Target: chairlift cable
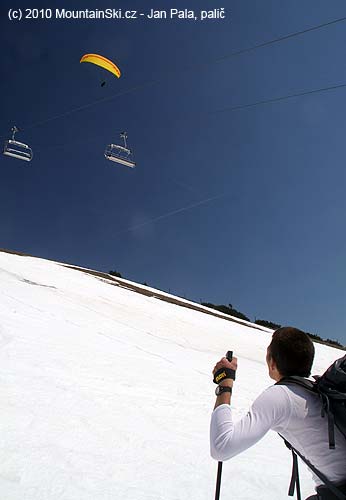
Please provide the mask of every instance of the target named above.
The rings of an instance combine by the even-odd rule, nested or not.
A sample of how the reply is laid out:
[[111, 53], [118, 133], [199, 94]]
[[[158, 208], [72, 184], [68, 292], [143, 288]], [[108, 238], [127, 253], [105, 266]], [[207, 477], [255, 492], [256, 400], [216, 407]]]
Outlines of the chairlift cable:
[[299, 97], [328, 91], [335, 90], [346, 87], [346, 83], [343, 84], [326, 87], [311, 90], [287, 95], [269, 99], [259, 101], [242, 105], [238, 105], [233, 107], [227, 107], [217, 110], [211, 111], [209, 112], [213, 114], [227, 112], [235, 111], [265, 104], [287, 100], [295, 97]]
[[[234, 52], [204, 63], [202, 64], [196, 64], [181, 70], [180, 73], [199, 69], [203, 66], [214, 64], [236, 56], [268, 46], [310, 32], [342, 22], [346, 21], [346, 17], [342, 17], [304, 30], [299, 31], [265, 42]], [[155, 85], [167, 80], [169, 78], [176, 76], [176, 72], [170, 72], [168, 76], [160, 79], [148, 81], [125, 90], [116, 93], [112, 95], [71, 109], [65, 112], [40, 121], [21, 129], [22, 130], [28, 130], [65, 117], [71, 114], [94, 106], [109, 101], [126, 94], [135, 92], [142, 89]], [[6, 137], [3, 134], [1, 138]]]
[[[280, 96], [275, 98], [267, 99], [246, 104], [233, 106], [234, 107], [226, 107], [221, 109], [215, 110], [210, 110], [207, 114], [215, 114], [235, 111], [267, 104], [277, 102], [284, 101], [295, 97], [299, 97], [309, 95], [335, 90], [341, 89], [346, 87], [346, 82], [345, 84], [335, 85], [321, 88], [308, 91], [300, 92], [283, 96]], [[54, 146], [44, 146], [38, 149], [42, 150], [59, 149], [67, 146], [66, 142], [62, 143], [62, 144]]]
[[338, 19], [325, 23], [303, 30], [271, 40], [253, 46], [248, 48], [243, 49], [221, 57], [215, 60], [214, 62], [219, 62], [229, 58], [243, 54], [261, 48], [280, 42], [284, 41], [297, 36], [310, 32], [341, 22], [346, 21], [346, 16]]
[[341, 89], [346, 87], [346, 83], [341, 84], [329, 86], [302, 92], [299, 92], [282, 96], [280, 96], [273, 98], [265, 99], [260, 101], [256, 101], [252, 103], [238, 105], [231, 107], [227, 107], [215, 110], [211, 110], [207, 113], [214, 114], [226, 112], [230, 112], [262, 105], [271, 103], [276, 102], [284, 101], [295, 97], [299, 97], [309, 95], [330, 91]]

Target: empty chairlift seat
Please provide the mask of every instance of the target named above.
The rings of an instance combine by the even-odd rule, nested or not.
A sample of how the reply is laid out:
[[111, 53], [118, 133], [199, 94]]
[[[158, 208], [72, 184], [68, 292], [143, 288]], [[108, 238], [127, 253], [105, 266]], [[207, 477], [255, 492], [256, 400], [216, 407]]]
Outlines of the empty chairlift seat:
[[15, 125], [12, 129], [12, 139], [5, 141], [4, 146], [3, 154], [11, 157], [26, 161], [31, 161], [33, 157], [33, 153], [31, 148], [26, 144], [15, 140], [15, 135], [18, 130]]
[[104, 155], [106, 159], [123, 165], [131, 168], [135, 168], [136, 164], [134, 160], [132, 151], [128, 148], [126, 142], [127, 136], [126, 132], [121, 132], [120, 136], [124, 141], [124, 145], [112, 144], [108, 145], [105, 150]]

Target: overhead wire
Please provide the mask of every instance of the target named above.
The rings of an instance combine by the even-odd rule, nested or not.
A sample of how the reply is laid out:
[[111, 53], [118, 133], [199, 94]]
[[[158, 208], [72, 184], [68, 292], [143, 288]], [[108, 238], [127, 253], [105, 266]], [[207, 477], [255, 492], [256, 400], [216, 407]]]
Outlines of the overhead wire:
[[[293, 38], [314, 31], [342, 22], [346, 21], [346, 17], [343, 17], [286, 35], [262, 43], [256, 44], [251, 47], [245, 48], [217, 58], [211, 61], [195, 64], [180, 70], [180, 74], [184, 72], [193, 71], [212, 64], [216, 64], [237, 56]], [[145, 82], [123, 90], [114, 94], [80, 106], [76, 107], [64, 112], [46, 119], [39, 121], [27, 126], [19, 128], [22, 131], [31, 129], [68, 116], [72, 114], [109, 101], [130, 93], [132, 93], [158, 84], [169, 79], [177, 73], [171, 71], [168, 76]], [[275, 102], [276, 99], [273, 100], [267, 102]], [[236, 109], [242, 109], [242, 105]], [[317, 90], [311, 92], [319, 92]], [[280, 98], [282, 101], [284, 98]], [[303, 93], [299, 95], [304, 95]], [[290, 98], [291, 96], [286, 97]]]
[[[341, 85], [336, 85], [287, 95], [269, 99], [265, 99], [257, 102], [234, 106], [216, 110], [211, 113], [219, 113], [229, 111], [234, 111], [285, 100], [296, 97], [328, 91], [346, 87], [346, 84], [339, 84]], [[226, 194], [219, 195], [207, 198], [195, 203], [150, 219], [140, 224], [133, 226], [131, 226], [116, 233], [115, 236], [128, 232], [137, 230], [147, 225], [152, 224], [160, 220], [210, 202], [217, 199], [223, 198], [228, 195]], [[329, 25], [346, 20], [346, 17], [327, 23], [292, 34], [261, 44], [251, 48], [241, 50], [231, 55], [231, 57], [255, 50], [255, 48], [264, 47], [293, 37], [311, 31], [316, 30]], [[219, 62], [227, 58], [227, 56], [223, 57], [214, 62]]]
[[[243, 49], [225, 55], [211, 61], [191, 66], [180, 71], [180, 73], [196, 70], [207, 65], [219, 63], [231, 58], [299, 36], [309, 32], [315, 31], [338, 23], [346, 21], [346, 16], [338, 19], [280, 37]], [[72, 109], [44, 120], [34, 123], [22, 130], [27, 130], [50, 122], [68, 116], [73, 113], [87, 109], [94, 106], [142, 89], [156, 85], [166, 80], [168, 76], [167, 77], [149, 81], [143, 83], [116, 93], [111, 96], [105, 97], [78, 107]], [[297, 97], [345, 88], [346, 84], [335, 85], [277, 97], [246, 104], [223, 108], [219, 110], [212, 111], [209, 113], [219, 113], [239, 110], [281, 101]], [[197, 202], [150, 219], [142, 223], [117, 232], [116, 235], [135, 230], [149, 224], [207, 203], [226, 196], [225, 193], [201, 200]]]
[[328, 23], [323, 23], [319, 25], [287, 35], [255, 45], [251, 47], [239, 50], [228, 55], [223, 56], [214, 61], [219, 62], [229, 58], [253, 51], [273, 44], [310, 32], [341, 22], [346, 21], [346, 17], [342, 17], [332, 21], [326, 22]]
[[270, 103], [282, 101], [290, 99], [295, 97], [299, 97], [328, 91], [335, 90], [346, 87], [346, 83], [342, 84], [325, 87], [320, 88], [307, 91], [300, 92], [274, 98], [266, 99], [259, 101], [251, 103], [230, 107], [226, 107], [218, 110], [210, 111], [210, 113], [220, 113], [230, 111], [234, 111], [248, 108]]
[[192, 204], [176, 209], [156, 217], [147, 220], [143, 222], [119, 231], [114, 234], [114, 236], [125, 233], [130, 231], [134, 231], [143, 227], [150, 224], [169, 217], [196, 207], [218, 199], [223, 198], [231, 195], [228, 193], [224, 193], [218, 195], [206, 198]]
[[[208, 114], [215, 114], [227, 112], [232, 112], [244, 109], [255, 107], [262, 105], [288, 100], [294, 98], [326, 92], [341, 89], [346, 87], [346, 82], [341, 84], [328, 86], [310, 90], [299, 92], [294, 93], [276, 97], [239, 105], [232, 106], [228, 106], [223, 108], [214, 110], [210, 110], [206, 112]], [[52, 149], [59, 149], [68, 145], [64, 142], [63, 144], [49, 147], [45, 146], [41, 149], [45, 150]], [[201, 112], [201, 114], [205, 114], [205, 112]]]

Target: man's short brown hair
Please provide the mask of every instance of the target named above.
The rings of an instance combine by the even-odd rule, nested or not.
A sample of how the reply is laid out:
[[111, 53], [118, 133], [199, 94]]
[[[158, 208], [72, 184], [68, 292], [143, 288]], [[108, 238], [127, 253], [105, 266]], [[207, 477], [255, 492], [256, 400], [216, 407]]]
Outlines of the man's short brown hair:
[[282, 376], [298, 376], [307, 377], [310, 375], [315, 351], [313, 343], [308, 335], [299, 329], [292, 327], [281, 327], [274, 332], [268, 350], [268, 354], [275, 362], [278, 370]]

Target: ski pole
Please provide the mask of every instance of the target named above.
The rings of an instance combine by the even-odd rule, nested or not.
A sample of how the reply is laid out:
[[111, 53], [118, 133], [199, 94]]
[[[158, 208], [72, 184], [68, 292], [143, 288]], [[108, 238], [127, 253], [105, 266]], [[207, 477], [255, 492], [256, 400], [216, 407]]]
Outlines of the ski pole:
[[222, 468], [223, 462], [219, 461], [218, 463], [217, 478], [216, 485], [215, 500], [219, 500], [220, 496], [221, 479], [222, 473]]
[[[223, 462], [219, 460], [218, 465], [217, 476], [216, 487], [215, 496], [215, 500], [219, 500], [220, 496], [221, 480], [222, 472], [222, 468]], [[226, 355], [227, 360], [230, 362], [232, 361], [233, 353], [233, 351], [228, 351]]]

